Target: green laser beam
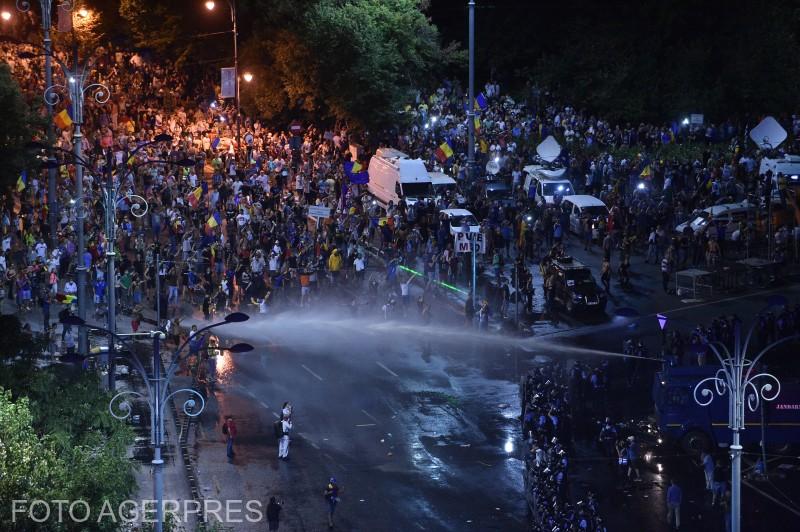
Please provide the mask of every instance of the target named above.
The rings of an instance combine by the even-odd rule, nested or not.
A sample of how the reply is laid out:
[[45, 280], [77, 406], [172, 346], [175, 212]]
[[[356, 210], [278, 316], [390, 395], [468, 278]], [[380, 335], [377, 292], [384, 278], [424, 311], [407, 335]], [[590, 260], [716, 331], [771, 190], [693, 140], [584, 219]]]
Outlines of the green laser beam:
[[[463, 294], [468, 295], [468, 292], [460, 289], [454, 286], [444, 282], [433, 280], [437, 284], [444, 287], [456, 292]], [[420, 273], [407, 267], [398, 264], [398, 268], [404, 271], [408, 272], [412, 274], [421, 277], [425, 277]]]

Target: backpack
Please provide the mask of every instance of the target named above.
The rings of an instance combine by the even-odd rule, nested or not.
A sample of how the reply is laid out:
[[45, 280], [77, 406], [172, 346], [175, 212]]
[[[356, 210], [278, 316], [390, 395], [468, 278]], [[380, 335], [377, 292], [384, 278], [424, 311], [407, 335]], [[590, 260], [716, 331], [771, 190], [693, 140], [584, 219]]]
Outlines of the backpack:
[[228, 435], [229, 433], [228, 427], [227, 423], [224, 423], [222, 427], [222, 432], [224, 435]]
[[283, 433], [282, 420], [278, 420], [273, 423], [273, 428], [275, 437], [279, 439], [283, 437]]

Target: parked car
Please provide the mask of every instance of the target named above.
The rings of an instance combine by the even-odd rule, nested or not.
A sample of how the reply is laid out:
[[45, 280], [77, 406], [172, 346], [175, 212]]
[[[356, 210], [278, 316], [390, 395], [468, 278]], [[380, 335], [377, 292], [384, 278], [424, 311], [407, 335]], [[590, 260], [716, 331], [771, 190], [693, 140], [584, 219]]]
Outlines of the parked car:
[[709, 225], [713, 225], [719, 222], [726, 224], [726, 239], [730, 237], [733, 232], [740, 221], [751, 222], [755, 220], [757, 212], [756, 205], [747, 201], [744, 201], [736, 203], [715, 205], [696, 212], [685, 222], [678, 225], [674, 230], [678, 233], [683, 233], [688, 227], [696, 234], [706, 229]]

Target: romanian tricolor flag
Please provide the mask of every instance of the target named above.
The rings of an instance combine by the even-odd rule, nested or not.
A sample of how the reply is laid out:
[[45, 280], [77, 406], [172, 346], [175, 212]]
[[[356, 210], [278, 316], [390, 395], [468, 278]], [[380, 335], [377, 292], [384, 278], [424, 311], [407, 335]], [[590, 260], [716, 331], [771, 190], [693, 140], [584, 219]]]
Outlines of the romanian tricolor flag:
[[209, 218], [207, 221], [206, 226], [211, 229], [212, 229], [220, 225], [221, 221], [221, 216], [218, 211], [217, 213], [216, 210]]
[[434, 154], [437, 159], [442, 163], [446, 162], [450, 158], [453, 156], [453, 151], [448, 142], [445, 141], [435, 150]]
[[479, 140], [480, 152], [484, 154], [488, 153], [489, 149], [489, 146], [485, 139], [481, 139]]
[[54, 121], [55, 125], [61, 129], [66, 129], [72, 125], [73, 121], [68, 108], [65, 108], [54, 116]]
[[476, 133], [480, 134], [481, 126], [480, 120], [479, 117], [475, 116], [474, 119], [474, 128]]
[[650, 165], [647, 165], [642, 171], [640, 174], [640, 177], [646, 179], [650, 179], [652, 176], [652, 170]]
[[488, 107], [488, 103], [484, 94], [480, 93], [475, 99], [475, 108], [478, 109], [483, 110], [487, 108]]
[[192, 191], [188, 194], [186, 198], [188, 203], [190, 204], [192, 208], [197, 208], [197, 207], [202, 196], [203, 190], [202, 192], [202, 187], [198, 187]]
[[22, 191], [26, 188], [27, 184], [27, 174], [26, 170], [23, 170], [18, 178], [16, 185], [16, 189], [18, 193]]

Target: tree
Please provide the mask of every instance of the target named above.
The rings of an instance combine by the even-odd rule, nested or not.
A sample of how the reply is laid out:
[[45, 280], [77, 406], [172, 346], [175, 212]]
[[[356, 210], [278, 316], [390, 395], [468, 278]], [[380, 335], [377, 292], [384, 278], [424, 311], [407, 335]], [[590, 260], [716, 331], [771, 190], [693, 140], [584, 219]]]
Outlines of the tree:
[[13, 523], [12, 508], [8, 502], [15, 500], [50, 500], [50, 487], [52, 478], [60, 463], [54, 452], [33, 430], [33, 418], [26, 397], [14, 402], [9, 391], [0, 388], [0, 500], [5, 501], [0, 507], [0, 527], [4, 530], [24, 530], [27, 526], [22, 523], [17, 524]]
[[32, 160], [29, 154], [24, 149], [25, 144], [33, 139], [37, 126], [41, 125], [41, 120], [34, 116], [21, 94], [19, 86], [13, 76], [7, 63], [0, 63], [0, 108], [4, 109], [3, 118], [0, 122], [0, 159], [3, 163], [0, 167], [0, 187], [7, 188], [14, 185], [17, 181], [22, 170], [31, 165]]
[[[0, 388], [0, 500], [85, 500], [91, 509], [89, 522], [92, 530], [117, 530], [120, 525], [109, 515], [97, 522], [105, 501], [115, 510], [134, 490], [133, 464], [127, 457], [127, 447], [133, 443], [133, 434], [128, 426], [113, 418], [108, 411], [110, 396], [103, 391], [97, 375], [58, 366], [37, 369], [31, 361], [41, 354], [40, 344], [20, 328], [19, 320], [13, 316], [1, 316], [0, 353], [6, 355], [0, 362], [3, 366]], [[0, 530], [19, 531], [86, 530], [86, 524], [69, 522], [58, 525], [56, 513], [42, 523], [33, 522], [29, 514], [17, 514], [15, 523], [10, 504], [0, 504]]]
[[[773, 2], [766, 0], [739, 2], [674, 0], [668, 3], [649, 0], [634, 3], [573, 0], [534, 3], [511, 0], [493, 0], [490, 6], [478, 1], [477, 60], [479, 80], [493, 73], [508, 90], [531, 79], [540, 87], [552, 89], [559, 103], [582, 107], [605, 118], [636, 123], [643, 121], [672, 121], [692, 112], [703, 112], [710, 121], [746, 114], [779, 113], [796, 109], [796, 88], [800, 82], [800, 10], [795, 2]], [[445, 24], [456, 17], [443, 18], [452, 13], [441, 11], [437, 20]]]
[[255, 26], [252, 39], [247, 43], [245, 57], [260, 58], [263, 64], [263, 74], [250, 100], [267, 117], [277, 117], [281, 111], [312, 112], [319, 116], [346, 120], [355, 125], [372, 126], [390, 122], [415, 90], [433, 82], [439, 73], [450, 66], [463, 64], [464, 54], [453, 47], [441, 47], [437, 28], [430, 23], [423, 13], [426, 3], [419, 0], [323, 0], [295, 2], [291, 8], [284, 2], [270, 2], [268, 7], [263, 0], [251, 0], [249, 9], [262, 15], [264, 24]]
[[135, 46], [153, 50], [161, 57], [185, 62], [192, 49], [191, 42], [180, 37], [185, 35], [184, 13], [191, 7], [183, 0], [119, 0], [119, 15], [127, 22], [130, 35]]

